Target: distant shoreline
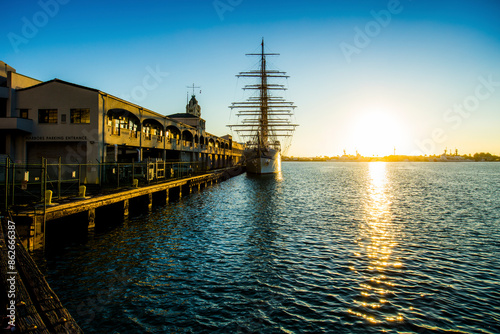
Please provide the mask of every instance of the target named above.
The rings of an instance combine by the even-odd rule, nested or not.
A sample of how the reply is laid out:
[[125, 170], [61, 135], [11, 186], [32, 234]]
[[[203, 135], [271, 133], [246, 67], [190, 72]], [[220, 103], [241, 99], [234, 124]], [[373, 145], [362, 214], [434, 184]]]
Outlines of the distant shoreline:
[[464, 156], [455, 155], [427, 156], [416, 156], [394, 155], [383, 157], [375, 157], [351, 156], [353, 155], [338, 157], [329, 157], [325, 156], [319, 157], [283, 157], [281, 161], [302, 162], [312, 162], [310, 161], [319, 162], [375, 162], [379, 161], [384, 162], [500, 162], [500, 157], [486, 153], [477, 153], [473, 155], [462, 155]]
[[356, 162], [420, 162], [424, 163], [429, 162], [444, 162], [448, 163], [451, 162], [462, 163], [467, 162], [471, 163], [484, 162], [500, 162], [500, 161], [485, 161], [487, 160], [481, 161], [470, 160], [468, 161], [443, 161], [437, 160], [433, 161], [429, 160], [422, 161], [424, 160], [389, 160], [377, 159], [355, 160], [339, 160], [331, 159], [327, 160], [323, 159], [303, 159], [299, 160], [282, 160], [282, 162], [339, 162], [343, 163]]

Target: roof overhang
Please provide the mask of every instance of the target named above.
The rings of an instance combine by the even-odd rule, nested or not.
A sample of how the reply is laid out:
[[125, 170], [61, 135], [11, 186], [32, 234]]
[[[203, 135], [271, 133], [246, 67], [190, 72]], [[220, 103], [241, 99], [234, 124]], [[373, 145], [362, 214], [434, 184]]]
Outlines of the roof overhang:
[[32, 133], [33, 129], [33, 120], [29, 119], [21, 118], [2, 118], [2, 120], [0, 123], [0, 130], [11, 131], [18, 131], [28, 133]]

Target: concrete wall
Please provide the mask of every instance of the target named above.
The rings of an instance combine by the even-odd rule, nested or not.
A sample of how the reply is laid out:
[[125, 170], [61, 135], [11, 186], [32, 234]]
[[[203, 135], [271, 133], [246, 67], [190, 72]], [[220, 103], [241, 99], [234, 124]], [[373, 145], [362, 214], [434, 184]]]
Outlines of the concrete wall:
[[4, 118], [3, 121], [2, 133], [0, 135], [0, 153], [6, 153], [15, 161], [20, 161], [25, 160], [26, 156], [25, 138], [25, 134], [26, 127], [18, 127], [19, 122], [27, 123], [27, 120], [17, 120], [14, 118], [20, 116], [17, 107], [17, 94], [15, 90], [32, 86], [41, 83], [41, 81], [16, 73], [15, 69], [0, 61], [0, 93], [0, 118]]
[[[18, 98], [17, 109], [28, 109], [28, 117], [34, 121], [33, 134], [26, 136], [27, 147], [32, 149], [31, 153], [36, 153], [36, 147], [43, 147], [47, 145], [35, 145], [35, 143], [56, 143], [68, 144], [68, 148], [58, 152], [57, 156], [61, 156], [63, 162], [73, 163], [77, 160], [82, 163], [90, 161], [95, 163], [99, 156], [99, 141], [100, 135], [99, 126], [98, 92], [54, 81], [42, 85], [17, 92]], [[70, 110], [74, 108], [90, 108], [90, 124], [71, 124]], [[38, 109], [58, 109], [58, 118], [56, 124], [39, 124]], [[84, 142], [85, 149], [74, 150], [74, 143]], [[42, 150], [47, 153], [54, 152], [46, 158], [55, 158], [56, 151], [50, 150]], [[66, 118], [65, 122], [61, 121], [64, 114]], [[31, 159], [27, 155], [26, 160]]]
[[19, 117], [19, 111], [17, 107], [17, 95], [16, 90], [25, 88], [33, 86], [41, 83], [42, 81], [37, 80], [14, 72], [9, 72], [7, 79], [8, 81], [7, 85], [10, 90], [7, 105], [7, 117]]

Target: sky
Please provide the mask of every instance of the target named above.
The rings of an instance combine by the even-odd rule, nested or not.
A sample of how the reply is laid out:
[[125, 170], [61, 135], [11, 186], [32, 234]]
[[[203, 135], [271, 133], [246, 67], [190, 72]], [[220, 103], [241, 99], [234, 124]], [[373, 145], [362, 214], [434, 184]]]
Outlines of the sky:
[[281, 53], [268, 61], [273, 68], [288, 72], [286, 98], [296, 104], [295, 122], [299, 124], [287, 154], [291, 156], [333, 156], [359, 153], [365, 156], [395, 154], [429, 155], [457, 149], [460, 155], [486, 151], [500, 156], [500, 0], [459, 1], [399, 0], [367, 1], [313, 0], [306, 1], [282, 0], [218, 0], [140, 1], [48, 0], [32, 1], [4, 1], [2, 8], [0, 58], [20, 73], [44, 81], [56, 78], [101, 90], [165, 115], [184, 112], [190, 84], [199, 87], [195, 91], [209, 132], [216, 135], [235, 134], [225, 125], [235, 123], [236, 117], [227, 106], [243, 99], [242, 80], [235, 77], [239, 72], [252, 69], [257, 60], [244, 54], [259, 51], [261, 39], [265, 37], [266, 51]]

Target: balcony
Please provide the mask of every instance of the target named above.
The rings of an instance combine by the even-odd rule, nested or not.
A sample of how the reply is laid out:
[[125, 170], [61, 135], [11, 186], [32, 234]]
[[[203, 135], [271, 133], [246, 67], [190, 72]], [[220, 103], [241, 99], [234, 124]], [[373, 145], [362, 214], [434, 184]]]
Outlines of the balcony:
[[32, 133], [33, 129], [33, 120], [29, 119], [12, 117], [7, 117], [9, 118], [0, 118], [0, 130], [4, 130], [17, 131], [28, 133]]
[[113, 144], [133, 146], [139, 146], [140, 142], [140, 138], [138, 138], [140, 132], [132, 130], [126, 128], [122, 128], [107, 126], [106, 144]]
[[185, 140], [182, 140], [182, 148], [186, 150], [192, 150], [193, 148], [193, 142]]
[[177, 150], [178, 145], [177, 144], [177, 140], [174, 138], [166, 138], [166, 143], [165, 148], [168, 149], [173, 150]]

